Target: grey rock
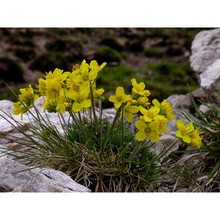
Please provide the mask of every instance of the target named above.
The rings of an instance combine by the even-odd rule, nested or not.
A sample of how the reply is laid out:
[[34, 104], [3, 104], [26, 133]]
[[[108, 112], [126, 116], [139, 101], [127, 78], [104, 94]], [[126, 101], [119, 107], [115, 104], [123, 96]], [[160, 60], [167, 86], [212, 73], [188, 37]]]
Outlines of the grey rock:
[[8, 156], [2, 156], [0, 159], [0, 191], [3, 192], [90, 192], [89, 189], [79, 184], [74, 181], [68, 176], [60, 171], [58, 171], [51, 169], [41, 169], [39, 168], [31, 169], [28, 167], [19, 163]]
[[208, 108], [208, 106], [203, 104], [199, 106], [199, 110], [204, 114], [206, 115], [210, 114], [210, 108]]
[[161, 161], [162, 160], [166, 157], [172, 152], [177, 150], [179, 147], [179, 142], [177, 142], [177, 138], [174, 136], [169, 134], [165, 134], [161, 136], [159, 142], [155, 143], [154, 147], [153, 145], [151, 149], [151, 150], [158, 155], [162, 155], [161, 157]]
[[209, 92], [215, 91], [218, 86], [220, 82], [220, 59], [217, 59], [209, 66], [207, 68], [204, 72], [200, 74], [200, 86], [206, 90], [211, 91]]
[[211, 30], [205, 30], [198, 33], [195, 37], [192, 43], [191, 50], [192, 51], [190, 59], [191, 66], [194, 71], [198, 73], [204, 72], [207, 68], [207, 67], [211, 65], [215, 60], [220, 59], [220, 29], [215, 29]]
[[197, 89], [192, 92], [192, 95], [193, 97], [201, 100], [201, 99], [205, 100], [203, 99], [207, 100], [208, 99], [208, 95], [206, 91], [202, 88], [201, 87]]
[[179, 95], [175, 94], [170, 96], [167, 98], [167, 101], [171, 104], [172, 108], [176, 109], [179, 108], [183, 107], [188, 109], [191, 108], [192, 104], [191, 100], [190, 99], [189, 95]]
[[200, 74], [200, 85], [208, 95], [208, 101], [211, 102], [218, 104], [220, 104], [220, 65], [220, 59], [217, 59], [214, 63], [207, 67], [207, 68], [204, 72]]

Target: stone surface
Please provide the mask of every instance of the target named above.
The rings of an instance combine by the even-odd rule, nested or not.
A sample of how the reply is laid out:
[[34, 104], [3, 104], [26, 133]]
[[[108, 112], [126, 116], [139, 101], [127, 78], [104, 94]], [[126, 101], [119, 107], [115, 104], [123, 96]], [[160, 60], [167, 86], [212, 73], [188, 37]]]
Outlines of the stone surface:
[[162, 159], [168, 155], [172, 152], [177, 150], [179, 147], [179, 143], [177, 143], [177, 140], [175, 136], [169, 134], [166, 134], [162, 135], [159, 142], [155, 143], [155, 147], [154, 145], [152, 149], [157, 155], [164, 154], [162, 158], [160, 159]]
[[[28, 129], [28, 126], [33, 126], [34, 121], [37, 116], [36, 112], [34, 108], [30, 109], [30, 112], [23, 114], [23, 120], [21, 120], [21, 117], [12, 114], [13, 102], [6, 100], [0, 100], [0, 125], [1, 123], [0, 132], [2, 138], [0, 138], [0, 159], [0, 191], [10, 192], [8, 191], [17, 192], [89, 192], [89, 189], [78, 184], [73, 181], [70, 177], [59, 171], [51, 169], [34, 169], [28, 170], [29, 169], [28, 167], [13, 160], [6, 156], [2, 156], [1, 153], [7, 148], [4, 146], [11, 147], [16, 147], [13, 142], [2, 137], [7, 136], [12, 134], [14, 138], [21, 137], [22, 134], [16, 131], [17, 123], [25, 129]], [[34, 103], [43, 120], [45, 120], [49, 123], [56, 127], [61, 134], [63, 132], [63, 128], [61, 124], [60, 117], [55, 113], [48, 113], [43, 110], [43, 99], [41, 98]], [[115, 113], [115, 109], [107, 109], [103, 111], [103, 117], [109, 120], [113, 120]], [[63, 118], [67, 123], [70, 119], [69, 114], [64, 112]], [[22, 170], [27, 170], [19, 173], [14, 173]], [[99, 113], [97, 110], [97, 116]], [[16, 124], [15, 119], [17, 122]]]
[[179, 95], [175, 94], [170, 96], [167, 98], [167, 101], [171, 104], [172, 108], [176, 109], [179, 108], [183, 107], [186, 108], [191, 108], [192, 105], [189, 95]]
[[208, 99], [208, 95], [206, 91], [202, 88], [201, 87], [193, 91], [192, 92], [192, 96], [197, 99], [202, 99], [205, 100], [203, 99], [207, 100]]
[[[21, 121], [21, 117], [18, 115], [14, 115], [12, 114], [13, 102], [6, 100], [1, 100], [0, 103], [0, 122], [1, 126], [0, 128], [0, 132], [4, 132], [6, 133], [15, 130], [16, 123], [15, 123], [14, 119], [18, 122], [24, 125], [27, 124], [33, 123], [36, 116], [37, 116], [36, 112], [34, 108], [30, 109], [31, 113], [27, 112], [28, 113], [23, 114], [23, 118]], [[35, 105], [37, 109], [37, 110], [40, 114], [40, 117], [48, 122], [52, 123], [61, 133], [62, 131], [62, 127], [60, 122], [60, 118], [57, 113], [48, 113], [43, 110], [43, 101], [42, 97], [37, 100], [36, 99]], [[113, 109], [105, 109], [107, 110], [103, 110], [102, 117], [105, 118], [109, 120], [113, 120], [116, 111]], [[66, 111], [63, 115], [63, 117], [64, 121], [69, 122], [71, 122], [71, 118], [70, 118], [68, 113]], [[99, 111], [97, 111], [96, 114], [99, 115]], [[10, 117], [7, 115], [8, 113]]]
[[51, 169], [41, 169], [39, 168], [31, 169], [28, 167], [19, 163], [8, 156], [2, 156], [0, 159], [0, 192], [90, 192], [89, 189], [79, 184], [74, 181], [68, 176], [62, 172]]
[[207, 68], [204, 72], [200, 74], [200, 83], [201, 87], [205, 89], [210, 91], [215, 90], [220, 82], [220, 59], [217, 59], [209, 66]]
[[207, 30], [199, 32], [195, 37], [192, 43], [191, 50], [192, 51], [190, 59], [191, 64], [190, 64], [192, 68], [195, 72], [200, 73], [204, 72], [207, 68], [209, 66], [215, 62], [215, 60], [220, 59], [220, 29], [215, 29], [211, 30]]
[[220, 84], [220, 33], [220, 29], [215, 29], [209, 30], [199, 32], [195, 37], [192, 43], [192, 54], [190, 58], [191, 66], [195, 72], [196, 71], [199, 75], [198, 77], [200, 86], [208, 96], [206, 100], [215, 103], [220, 104], [219, 88]]

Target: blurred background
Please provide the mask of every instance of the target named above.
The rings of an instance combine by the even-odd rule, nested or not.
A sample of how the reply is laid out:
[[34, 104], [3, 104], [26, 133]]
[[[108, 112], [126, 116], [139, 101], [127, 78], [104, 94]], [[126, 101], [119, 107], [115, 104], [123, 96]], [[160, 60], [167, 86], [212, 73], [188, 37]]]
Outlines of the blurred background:
[[[151, 98], [157, 98], [161, 101], [170, 95], [175, 94], [184, 94], [198, 88], [198, 81], [196, 75], [190, 67], [189, 59], [191, 51], [191, 44], [196, 34], [204, 29], [194, 28], [0, 28], [0, 99], [16, 100], [16, 98], [10, 90], [8, 86], [18, 93], [20, 87], [24, 87], [29, 83], [37, 83], [38, 78], [42, 76], [45, 72], [52, 71], [57, 67], [66, 71], [71, 71], [73, 64], [80, 63], [84, 58], [88, 62], [93, 59], [97, 60], [100, 65], [103, 62], [107, 62], [107, 66], [100, 72], [97, 82], [97, 86], [105, 89], [105, 96], [107, 97], [112, 94], [119, 85], [124, 86], [128, 92], [130, 88], [130, 80], [135, 77], [139, 81], [144, 81], [151, 93]], [[110, 107], [106, 101], [103, 107]]]

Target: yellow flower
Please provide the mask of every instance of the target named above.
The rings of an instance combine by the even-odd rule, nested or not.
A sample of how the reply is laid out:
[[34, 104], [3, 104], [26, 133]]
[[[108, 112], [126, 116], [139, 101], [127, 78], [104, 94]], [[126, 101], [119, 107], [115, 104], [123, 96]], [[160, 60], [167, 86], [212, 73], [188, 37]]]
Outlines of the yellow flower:
[[44, 105], [44, 110], [46, 110], [50, 113], [55, 113], [58, 111], [56, 110], [57, 104], [55, 100], [51, 100], [47, 98], [44, 100], [43, 107]]
[[100, 65], [102, 66], [99, 66], [96, 60], [92, 60], [90, 63], [90, 66], [89, 66], [91, 70], [91, 71], [95, 71], [99, 72], [100, 71], [105, 67], [107, 63], [105, 62]]
[[145, 107], [145, 108], [149, 107], [150, 103], [148, 98], [146, 97], [140, 97], [139, 99], [138, 97], [137, 104], [136, 105]]
[[115, 94], [116, 95], [113, 95], [109, 97], [109, 101], [114, 103], [114, 106], [116, 110], [120, 108], [122, 104], [123, 103], [128, 102], [131, 98], [130, 96], [125, 94], [124, 92], [124, 88], [122, 87], [117, 87]]
[[158, 122], [159, 124], [158, 128], [157, 129], [158, 133], [162, 134], [164, 132], [168, 132], [168, 128], [164, 125], [167, 125], [169, 121], [168, 120], [168, 119], [161, 115], [156, 115], [158, 116], [155, 116], [154, 120]]
[[89, 99], [85, 99], [85, 97], [81, 94], [76, 94], [76, 100], [73, 104], [72, 106], [72, 110], [75, 112], [79, 112], [85, 108], [85, 109], [89, 109], [87, 108], [91, 107], [91, 100]]
[[131, 81], [132, 87], [133, 85], [132, 91], [133, 93], [138, 94], [142, 96], [145, 96], [146, 97], [150, 95], [150, 91], [149, 90], [145, 90], [145, 84], [143, 82], [137, 83], [136, 79], [134, 77]]
[[191, 143], [191, 145], [196, 147], [199, 148], [201, 147], [202, 143], [202, 137], [200, 137], [200, 132], [199, 134], [198, 130], [194, 130], [190, 135], [191, 141], [190, 145]]
[[159, 114], [162, 115], [163, 115], [170, 120], [173, 120], [175, 116], [174, 116], [172, 107], [171, 106], [166, 100], [163, 100], [161, 104], [157, 99], [154, 99], [152, 102], [154, 106], [158, 107], [159, 109], [160, 107], [160, 111]]
[[139, 141], [144, 141], [147, 137], [153, 142], [158, 142], [160, 137], [158, 131], [159, 123], [156, 121], [152, 121], [154, 122], [146, 123], [142, 118], [135, 123], [136, 128], [139, 130], [136, 134], [136, 139]]
[[180, 138], [185, 142], [188, 144], [192, 144], [190, 145], [200, 148], [202, 144], [202, 138], [201, 138], [199, 133], [197, 129], [195, 129], [192, 122], [189, 122], [186, 126], [183, 121], [179, 120], [178, 119], [176, 123], [178, 130], [176, 132], [176, 136]]
[[97, 62], [98, 61], [93, 60], [90, 62], [90, 66], [87, 62], [86, 64], [86, 60], [83, 60], [79, 68], [80, 69], [76, 69], [77, 73], [75, 77], [75, 81], [77, 82], [92, 81], [96, 79], [99, 71], [105, 67], [106, 63], [103, 63], [100, 67]]
[[38, 90], [42, 96], [45, 96], [46, 92], [46, 83], [47, 81], [41, 78], [39, 79], [38, 80], [38, 85], [37, 86]]
[[154, 119], [158, 114], [160, 110], [159, 108], [154, 106], [149, 109], [148, 110], [141, 106], [139, 106], [140, 111], [143, 115], [143, 117], [146, 122], [150, 122], [154, 120]]
[[128, 122], [132, 122], [134, 120], [133, 118], [133, 114], [137, 113], [139, 110], [140, 109], [136, 106], [131, 106], [131, 104], [129, 101], [124, 108], [123, 111], [125, 117]]
[[176, 123], [178, 130], [176, 132], [176, 136], [182, 139], [184, 142], [189, 143], [191, 142], [191, 139], [189, 135], [194, 129], [193, 123], [191, 122], [186, 125], [184, 123], [182, 120], [177, 120]]
[[26, 111], [27, 113], [27, 109], [19, 100], [17, 103], [16, 101], [13, 105], [13, 110], [12, 111], [14, 115], [18, 115], [21, 114], [21, 118], [23, 121], [23, 115]]
[[102, 88], [98, 89], [96, 88], [96, 84], [94, 83], [92, 87], [93, 94], [94, 98], [98, 98], [103, 94], [105, 90]]
[[61, 82], [65, 81], [68, 76], [69, 76], [70, 72], [64, 72], [63, 74], [63, 70], [57, 68], [52, 72], [53, 71], [49, 71], [49, 73], [47, 73], [45, 77], [47, 80], [51, 80], [55, 79], [60, 82]]
[[45, 95], [49, 98], [54, 98], [58, 95], [59, 95], [60, 90], [62, 89], [62, 85], [61, 85], [60, 81], [59, 81], [55, 79], [50, 79], [52, 80], [46, 80], [46, 91]]
[[67, 101], [66, 96], [66, 92], [63, 88], [61, 91], [60, 89], [59, 95], [56, 99], [57, 104], [56, 107], [56, 111], [59, 111], [62, 115], [69, 107], [69, 103]]
[[32, 108], [34, 105], [34, 101], [39, 98], [39, 96], [35, 94], [35, 93], [31, 85], [30, 85], [26, 88], [21, 88], [20, 91], [20, 95], [18, 95], [18, 102], [14, 103], [13, 108], [13, 114], [17, 115], [21, 114], [21, 118], [22, 116], [22, 114], [28, 111], [28, 109]]
[[92, 104], [90, 98], [89, 99], [90, 90], [87, 83], [83, 83], [80, 87], [80, 88], [79, 92], [77, 92], [69, 90], [66, 92], [66, 96], [74, 101], [73, 106], [72, 104], [72, 109], [74, 112], [78, 112], [84, 109], [84, 108], [88, 109], [87, 108], [91, 107]]
[[72, 72], [66, 80], [66, 88], [68, 88], [70, 90], [77, 91], [75, 92], [79, 91], [80, 83], [76, 82], [75, 81], [76, 75], [73, 73]]

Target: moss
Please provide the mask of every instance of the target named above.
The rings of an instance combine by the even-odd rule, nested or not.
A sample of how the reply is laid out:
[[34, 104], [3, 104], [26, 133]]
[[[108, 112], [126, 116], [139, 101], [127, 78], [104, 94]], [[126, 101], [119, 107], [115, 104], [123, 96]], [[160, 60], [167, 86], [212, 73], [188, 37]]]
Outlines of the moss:
[[53, 71], [55, 68], [59, 68], [64, 70], [68, 70], [68, 63], [66, 58], [64, 55], [64, 54], [57, 52], [45, 52], [36, 58], [30, 65], [30, 69], [35, 70], [37, 70], [43, 72], [47, 72], [51, 70]]
[[166, 50], [166, 55], [171, 57], [176, 56], [180, 56], [184, 54], [184, 50], [183, 47], [176, 45], [177, 46], [172, 45], [170, 46], [168, 46]]
[[34, 49], [29, 47], [19, 46], [18, 45], [15, 49], [14, 47], [15, 55], [25, 62], [27, 62], [33, 59], [36, 55], [36, 53]]
[[115, 50], [110, 48], [111, 47], [105, 46], [101, 46], [98, 50], [95, 55], [95, 59], [99, 61], [100, 62], [105, 62], [109, 63], [114, 62], [120, 63], [121, 57], [120, 53]]
[[121, 52], [123, 50], [123, 46], [113, 37], [103, 37], [103, 38], [100, 43], [102, 45], [108, 46], [109, 47], [117, 51]]
[[55, 39], [51, 40], [52, 41], [46, 43], [45, 48], [50, 51], [59, 52], [65, 52], [67, 49], [67, 45], [65, 41], [61, 39]]
[[151, 47], [149, 48], [144, 49], [144, 53], [146, 57], [161, 57], [162, 55], [160, 51], [157, 49], [159, 48]]
[[[16, 84], [16, 86], [10, 85], [9, 83], [9, 87], [11, 88], [8, 88], [4, 89], [4, 92], [1, 92], [0, 95], [0, 100], [9, 100], [15, 102], [17, 101], [17, 96], [14, 94], [19, 94], [20, 87], [21, 88], [23, 88], [27, 86], [27, 84]], [[13, 89], [13, 93], [12, 91]]]
[[15, 60], [5, 57], [1, 57], [0, 60], [0, 78], [3, 80], [7, 81], [20, 82], [24, 82], [23, 73], [24, 72], [23, 69], [20, 64], [18, 64]]
[[140, 52], [141, 52], [145, 49], [144, 48], [142, 44], [142, 40], [140, 39], [136, 39], [135, 37], [135, 39], [129, 42], [128, 45], [128, 50], [135, 53]]
[[107, 99], [109, 95], [114, 93], [116, 89], [117, 86], [123, 86], [127, 92], [129, 91], [130, 87], [130, 82], [131, 78], [135, 77], [135, 72], [134, 70], [127, 67], [128, 66], [121, 65], [117, 65], [119, 66], [112, 66], [114, 67], [108, 66], [106, 66], [99, 74], [99, 76], [97, 80], [97, 86], [101, 87], [105, 89], [105, 95], [106, 101], [104, 101], [103, 106], [106, 107], [113, 107], [108, 105], [110, 104], [107, 100]]
[[163, 62], [159, 62], [151, 64], [144, 70], [144, 74], [141, 79], [142, 80], [148, 85], [153, 97], [162, 100], [173, 94], [184, 94], [188, 92], [189, 92], [188, 84], [192, 90], [198, 87], [197, 79], [195, 75], [188, 65], [184, 65], [178, 64], [171, 62], [165, 61], [161, 61]]

